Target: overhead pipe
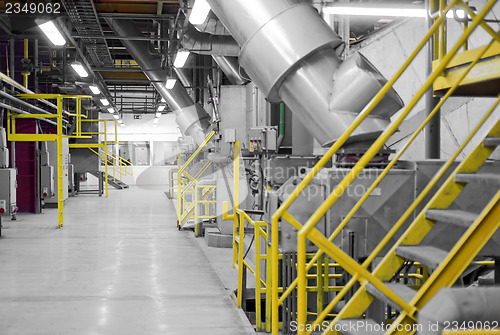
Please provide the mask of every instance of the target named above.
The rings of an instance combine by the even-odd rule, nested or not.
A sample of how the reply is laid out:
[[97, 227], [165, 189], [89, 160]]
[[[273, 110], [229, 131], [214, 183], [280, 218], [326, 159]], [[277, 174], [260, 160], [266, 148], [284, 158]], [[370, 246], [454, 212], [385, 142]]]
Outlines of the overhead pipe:
[[[310, 4], [302, 3], [297, 0], [207, 0], [214, 12], [242, 48], [239, 59], [240, 63], [254, 83], [263, 91], [269, 101], [275, 103], [284, 102], [323, 146], [329, 145], [341, 136], [371, 100], [386, 81], [380, 73], [359, 53], [343, 63], [336, 52], [344, 43]], [[353, 134], [351, 141], [371, 140], [377, 137], [390, 122], [390, 117], [398, 111], [404, 104], [395, 91], [392, 90]]]
[[194, 25], [200, 32], [206, 33], [214, 35], [221, 35], [230, 36], [231, 34], [224, 26], [221, 21], [217, 18], [213, 12], [210, 12], [209, 14], [203, 23]]
[[[130, 40], [121, 40], [128, 51], [141, 68], [145, 69], [144, 73], [152, 83], [162, 97], [171, 108], [176, 116], [176, 122], [184, 135], [192, 136], [198, 145], [202, 144], [211, 130], [210, 115], [198, 104], [193, 101], [186, 90], [178, 80], [174, 87], [170, 90], [165, 87], [167, 76], [166, 70], [147, 70], [149, 69], [161, 69], [161, 59], [160, 55], [150, 52], [150, 43], [146, 41]], [[143, 33], [132, 20], [123, 19], [105, 18], [108, 24], [118, 36], [138, 36]]]
[[[243, 70], [240, 66], [237, 57], [231, 57], [230, 55], [222, 54], [220, 55], [212, 54], [212, 57], [233, 85], [244, 85], [250, 82]], [[209, 35], [231, 36], [230, 32], [226, 29], [222, 23], [213, 12], [210, 12], [204, 23], [193, 26], [203, 34], [204, 38], [209, 38]], [[235, 50], [239, 56], [240, 48], [236, 41], [231, 37], [225, 38], [238, 46], [238, 50]]]
[[189, 24], [183, 35], [180, 37], [182, 46], [186, 49], [198, 54], [209, 55], [215, 55], [232, 56], [237, 57], [240, 53], [240, 46], [231, 36], [215, 35], [200, 32], [193, 26]]
[[244, 85], [250, 82], [244, 70], [240, 66], [237, 57], [222, 56], [218, 55], [213, 55], [212, 57], [233, 85]]

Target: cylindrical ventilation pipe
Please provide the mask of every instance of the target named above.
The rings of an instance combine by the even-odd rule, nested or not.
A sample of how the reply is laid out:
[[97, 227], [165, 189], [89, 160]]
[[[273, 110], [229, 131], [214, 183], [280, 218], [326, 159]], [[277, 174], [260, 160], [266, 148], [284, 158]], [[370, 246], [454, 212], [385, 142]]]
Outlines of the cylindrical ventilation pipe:
[[189, 24], [187, 29], [181, 37], [181, 43], [185, 49], [189, 50], [195, 53], [206, 55], [216, 55], [233, 56], [237, 57], [240, 53], [241, 48], [232, 36], [218, 35], [214, 35], [200, 32], [193, 26]]
[[[285, 102], [300, 120], [322, 145], [329, 145], [341, 136], [375, 95], [385, 82], [385, 78], [359, 53], [343, 63], [334, 50], [342, 45], [342, 41], [318, 14], [311, 5], [294, 0], [207, 0], [214, 12], [242, 48], [239, 59], [240, 63], [254, 83], [263, 91], [271, 102]], [[395, 91], [391, 91], [355, 132], [350, 140], [364, 140], [376, 138], [390, 122], [389, 117], [398, 111], [404, 104]]]
[[[150, 51], [151, 45], [148, 41], [126, 40], [121, 40], [128, 51], [143, 70], [145, 74], [150, 80], [161, 96], [171, 108], [177, 117], [176, 121], [181, 130], [184, 135], [192, 136], [198, 145], [202, 143], [211, 129], [210, 116], [199, 104], [195, 103], [178, 80], [173, 89], [169, 90], [165, 87], [167, 76], [167, 72], [161, 69], [161, 56]], [[106, 18], [106, 20], [115, 33], [120, 37], [133, 36], [140, 36], [142, 33], [133, 21], [126, 19], [116, 19]]]

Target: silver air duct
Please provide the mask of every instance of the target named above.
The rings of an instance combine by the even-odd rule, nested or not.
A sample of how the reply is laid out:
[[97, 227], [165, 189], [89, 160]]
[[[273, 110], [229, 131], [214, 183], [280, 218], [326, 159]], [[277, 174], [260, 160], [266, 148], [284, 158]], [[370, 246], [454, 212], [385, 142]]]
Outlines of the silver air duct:
[[[342, 63], [334, 49], [341, 47], [342, 42], [311, 5], [293, 0], [208, 0], [212, 9], [242, 48], [239, 59], [240, 63], [254, 83], [263, 91], [271, 102], [285, 102], [321, 144], [325, 146], [330, 144], [340, 137], [385, 82], [385, 78], [361, 55], [356, 55]], [[386, 97], [354, 133], [351, 140], [363, 140], [376, 138], [390, 122], [389, 117], [397, 112], [404, 104], [395, 91], [391, 91]]]
[[250, 80], [246, 78], [246, 74], [243, 69], [239, 66], [238, 58], [234, 57], [231, 57], [214, 55], [212, 57], [226, 75], [233, 85], [244, 85], [250, 82]]
[[190, 23], [187, 29], [182, 36], [181, 43], [185, 49], [192, 51], [199, 54], [208, 55], [238, 56], [240, 53], [240, 47], [236, 41], [231, 36], [215, 35], [200, 32], [193, 26]]
[[[178, 80], [172, 90], [166, 89], [165, 84], [167, 77], [167, 72], [161, 69], [161, 57], [157, 54], [150, 51], [151, 45], [148, 41], [126, 40], [121, 40], [128, 51], [143, 70], [145, 74], [152, 83], [162, 97], [171, 108], [177, 117], [176, 121], [183, 134], [194, 138], [195, 142], [199, 145], [204, 141], [211, 127], [211, 117], [200, 105], [194, 102], [185, 89]], [[136, 36], [143, 34], [132, 20], [105, 18], [108, 24], [119, 37]]]
[[215, 35], [225, 35], [229, 36], [231, 35], [229, 31], [225, 28], [221, 21], [215, 16], [213, 12], [210, 12], [206, 19], [204, 23], [195, 25], [196, 29], [200, 31], [201, 32], [210, 34]]

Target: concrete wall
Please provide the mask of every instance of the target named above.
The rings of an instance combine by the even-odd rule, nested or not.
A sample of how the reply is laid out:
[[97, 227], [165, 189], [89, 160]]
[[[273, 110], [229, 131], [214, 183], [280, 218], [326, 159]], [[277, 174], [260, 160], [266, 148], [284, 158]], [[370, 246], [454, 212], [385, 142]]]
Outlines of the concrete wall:
[[[369, 59], [381, 72], [388, 79], [392, 77], [416, 47], [423, 38], [427, 31], [424, 19], [416, 18], [396, 23], [356, 46], [350, 52], [359, 51]], [[471, 131], [490, 108], [495, 100], [487, 98], [453, 98], [448, 100], [443, 107], [441, 116], [442, 122], [441, 132], [442, 140], [441, 148], [442, 158], [449, 158], [458, 148]], [[422, 52], [398, 81], [394, 87], [407, 105], [426, 80], [425, 61], [426, 52]], [[400, 133], [393, 138], [392, 143], [399, 141], [411, 130], [416, 128], [416, 120], [424, 120], [424, 104], [423, 99], [414, 109], [410, 115], [409, 121], [402, 125]], [[422, 133], [405, 155], [404, 159], [418, 160], [425, 158], [424, 137]], [[477, 28], [469, 40], [469, 48], [473, 49], [485, 45], [490, 41], [490, 36], [481, 28]], [[494, 114], [465, 151], [468, 152], [475, 146], [491, 127], [494, 121], [500, 117], [500, 108], [497, 108]], [[449, 40], [448, 41], [448, 51], [458, 39], [461, 29], [457, 22], [452, 19], [448, 19]], [[494, 19], [500, 17], [500, 5], [494, 6], [494, 14], [490, 14], [487, 18]], [[479, 11], [486, 1], [482, 0], [473, 3]], [[393, 148], [398, 149], [406, 142], [402, 141], [394, 144]], [[491, 23], [493, 29], [498, 30], [499, 24]], [[496, 159], [500, 159], [500, 153], [493, 154]]]

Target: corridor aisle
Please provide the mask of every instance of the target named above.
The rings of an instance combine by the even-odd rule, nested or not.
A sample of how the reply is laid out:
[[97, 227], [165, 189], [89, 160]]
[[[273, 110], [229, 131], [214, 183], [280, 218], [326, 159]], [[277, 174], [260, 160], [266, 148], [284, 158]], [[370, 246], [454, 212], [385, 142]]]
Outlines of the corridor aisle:
[[100, 198], [95, 195], [81, 195], [70, 199], [65, 207], [65, 228], [56, 230], [56, 209], [47, 209], [43, 215], [19, 215], [18, 221], [4, 220], [3, 236], [0, 240], [0, 335], [20, 334], [139, 335], [163, 334], [168, 335], [225, 335], [254, 334], [247, 320], [236, 308], [194, 240], [192, 232], [178, 231], [175, 225], [175, 212], [173, 204], [164, 194], [162, 189], [132, 187], [126, 191], [110, 190], [110, 198]]

